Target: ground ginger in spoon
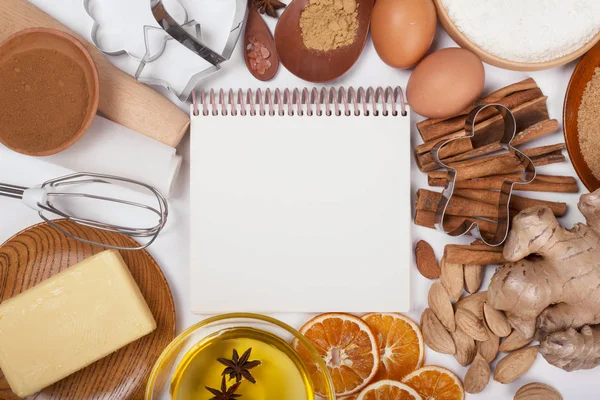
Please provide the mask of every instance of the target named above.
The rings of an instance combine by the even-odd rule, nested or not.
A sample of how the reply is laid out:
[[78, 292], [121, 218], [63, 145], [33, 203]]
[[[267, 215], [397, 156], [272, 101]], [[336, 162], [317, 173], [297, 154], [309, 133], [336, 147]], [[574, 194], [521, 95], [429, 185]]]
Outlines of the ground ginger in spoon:
[[308, 49], [320, 51], [330, 51], [342, 47], [349, 46], [355, 41], [356, 33], [358, 26], [358, 19], [357, 4], [356, 0], [310, 0], [307, 6], [302, 12], [300, 18], [300, 26], [302, 33], [303, 43]]

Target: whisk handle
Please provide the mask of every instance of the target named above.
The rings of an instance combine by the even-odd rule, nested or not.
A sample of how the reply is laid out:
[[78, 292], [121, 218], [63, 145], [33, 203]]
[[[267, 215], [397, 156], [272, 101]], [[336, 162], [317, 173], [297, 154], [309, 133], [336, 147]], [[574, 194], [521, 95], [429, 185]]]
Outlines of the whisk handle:
[[37, 211], [42, 211], [39, 204], [46, 204], [48, 196], [47, 189], [39, 187], [30, 188], [25, 190], [22, 197], [23, 202], [30, 208]]
[[22, 199], [24, 193], [27, 188], [25, 187], [13, 185], [8, 184], [0, 183], [0, 196], [18, 199]]

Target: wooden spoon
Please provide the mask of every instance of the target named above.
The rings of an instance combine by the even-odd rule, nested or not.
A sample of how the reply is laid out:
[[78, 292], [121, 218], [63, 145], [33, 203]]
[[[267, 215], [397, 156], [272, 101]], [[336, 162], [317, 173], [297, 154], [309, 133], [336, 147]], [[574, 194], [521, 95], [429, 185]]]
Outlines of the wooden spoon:
[[565, 140], [570, 159], [576, 172], [588, 190], [593, 191], [600, 188], [600, 181], [593, 174], [590, 168], [584, 160], [579, 143], [578, 120], [578, 114], [582, 99], [583, 93], [588, 83], [594, 75], [596, 68], [600, 67], [600, 43], [598, 43], [581, 59], [574, 71], [567, 89], [564, 106], [563, 115], [563, 124]]
[[357, 0], [358, 6], [358, 25], [354, 42], [350, 45], [329, 51], [317, 51], [308, 49], [303, 43], [302, 34], [299, 22], [301, 14], [311, 0], [293, 0], [280, 17], [275, 30], [275, 44], [282, 64], [291, 72], [300, 78], [310, 82], [319, 83], [329, 82], [340, 77], [354, 65], [363, 51], [368, 35], [374, 0]]
[[[244, 40], [244, 58], [248, 69], [255, 78], [262, 81], [267, 81], [273, 78], [279, 69], [279, 58], [277, 54], [275, 43], [272, 35], [268, 27], [261, 16], [254, 7], [250, 6], [246, 24]], [[259, 70], [252, 67], [252, 58], [249, 56], [256, 47], [252, 42], [257, 42], [265, 46], [267, 52], [264, 53], [263, 60], [268, 61], [272, 64], [261, 74]], [[268, 55], [265, 59], [264, 57], [268, 51]]]

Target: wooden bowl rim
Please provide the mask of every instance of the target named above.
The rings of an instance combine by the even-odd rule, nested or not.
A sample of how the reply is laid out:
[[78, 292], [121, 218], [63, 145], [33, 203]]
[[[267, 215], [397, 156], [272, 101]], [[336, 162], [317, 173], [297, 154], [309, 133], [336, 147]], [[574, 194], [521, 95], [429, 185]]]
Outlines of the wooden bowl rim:
[[39, 27], [41, 28], [30, 28], [19, 31], [11, 35], [0, 43], [0, 52], [8, 44], [14, 40], [27, 35], [38, 34], [53, 36], [66, 41], [75, 46], [83, 55], [92, 73], [92, 77], [91, 81], [93, 88], [92, 92], [88, 93], [91, 105], [88, 112], [83, 121], [81, 128], [67, 141], [56, 148], [38, 152], [30, 152], [23, 150], [14, 149], [5, 142], [0, 134], [0, 142], [5, 146], [11, 150], [26, 155], [39, 157], [52, 155], [63, 151], [72, 146], [83, 137], [91, 125], [99, 107], [100, 89], [99, 74], [95, 63], [90, 53], [81, 42], [71, 35], [56, 29]]
[[[569, 81], [565, 95], [563, 107], [563, 133], [566, 146], [569, 157], [575, 171], [584, 185], [590, 192], [594, 191], [600, 187], [600, 180], [596, 178], [583, 158], [579, 144], [579, 133], [577, 121], [578, 109], [576, 114], [575, 128], [569, 131], [567, 122], [568, 116], [568, 107], [571, 103], [570, 98], [574, 83], [579, 81], [582, 67], [587, 61], [587, 57], [592, 57], [592, 53], [588, 53], [589, 55], [582, 58], [578, 63], [573, 72]], [[596, 57], [598, 58], [598, 67], [600, 67], [600, 41]], [[572, 136], [575, 136], [574, 146], [571, 146], [571, 142], [567, 139]], [[586, 80], [585, 85], [588, 85]]]
[[588, 42], [580, 48], [570, 53], [550, 61], [530, 63], [524, 62], [519, 62], [507, 60], [492, 54], [482, 49], [475, 44], [462, 32], [457, 27], [447, 13], [441, 0], [433, 0], [436, 6], [440, 22], [448, 34], [462, 47], [474, 52], [485, 62], [496, 67], [517, 71], [537, 71], [549, 69], [564, 65], [576, 59], [584, 54], [597, 44], [600, 40], [600, 31]]
[[[173, 329], [168, 331], [169, 338], [167, 346], [177, 337], [177, 311], [173, 297], [173, 293], [164, 273], [155, 258], [145, 249], [135, 251], [146, 252], [145, 257], [148, 261], [147, 267], [151, 267], [156, 273], [156, 277], [159, 281], [162, 290], [166, 290], [166, 294], [169, 309], [172, 310], [173, 325]], [[19, 231], [0, 244], [0, 249], [2, 249], [21, 235], [38, 228], [42, 226], [50, 226], [50, 223], [43, 221], [27, 227]], [[136, 390], [136, 395], [142, 398], [147, 384], [147, 380], [151, 373], [157, 360], [160, 358], [165, 349], [157, 350], [158, 356], [152, 363], [148, 363], [147, 372], [147, 376], [145, 380], [141, 380]], [[114, 233], [121, 236], [124, 241], [128, 242], [133, 245], [138, 243], [132, 238], [126, 235]], [[65, 218], [53, 220], [54, 223], [75, 223]], [[51, 249], [40, 249], [40, 253], [46, 253]], [[84, 226], [81, 228], [94, 230], [94, 228]], [[61, 231], [55, 231], [62, 235]], [[65, 399], [71, 399], [70, 396]], [[50, 229], [56, 229], [52, 227]]]

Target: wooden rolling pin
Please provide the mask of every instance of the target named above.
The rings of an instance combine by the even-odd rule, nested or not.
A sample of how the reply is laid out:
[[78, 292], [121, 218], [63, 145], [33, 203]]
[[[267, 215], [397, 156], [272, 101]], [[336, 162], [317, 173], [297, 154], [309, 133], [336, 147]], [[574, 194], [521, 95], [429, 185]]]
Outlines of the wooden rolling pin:
[[0, 26], [0, 41], [21, 30], [29, 28], [42, 27], [57, 29], [68, 33], [78, 38], [92, 55], [99, 73], [100, 85], [100, 93], [99, 112], [107, 118], [140, 133], [173, 147], [177, 146], [189, 127], [189, 116], [161, 94], [149, 87], [138, 82], [132, 77], [115, 66], [93, 45], [47, 14], [25, 0], [0, 0], [0, 15], [2, 19]]

